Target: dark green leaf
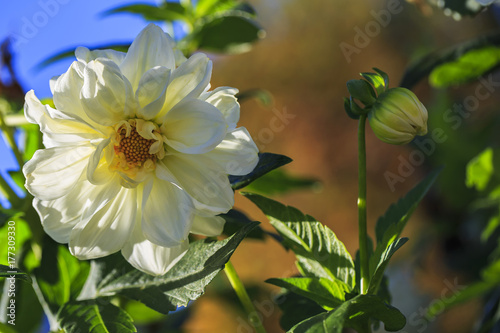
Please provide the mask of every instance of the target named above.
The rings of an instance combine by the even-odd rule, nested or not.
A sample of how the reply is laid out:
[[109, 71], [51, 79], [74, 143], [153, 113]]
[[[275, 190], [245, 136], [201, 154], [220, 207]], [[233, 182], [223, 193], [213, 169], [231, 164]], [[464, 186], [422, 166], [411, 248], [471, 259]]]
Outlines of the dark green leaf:
[[347, 88], [351, 96], [366, 105], [371, 105], [375, 102], [376, 98], [375, 92], [372, 87], [367, 81], [363, 80], [349, 80], [347, 83]]
[[310, 299], [289, 291], [288, 291], [276, 297], [276, 302], [282, 311], [282, 316], [280, 319], [280, 326], [286, 331], [287, 331], [300, 322], [318, 314], [327, 312], [315, 302]]
[[129, 314], [105, 300], [78, 301], [70, 302], [64, 305], [58, 314], [58, 318], [61, 327], [67, 333], [80, 333], [84, 332], [99, 333], [132, 333], [137, 331]]
[[275, 169], [287, 164], [293, 160], [286, 156], [277, 154], [267, 153], [259, 153], [259, 161], [257, 165], [253, 171], [247, 175], [243, 176], [229, 176], [229, 180], [234, 190], [237, 190], [245, 187], [260, 177]]
[[393, 254], [402, 246], [408, 241], [408, 238], [401, 238], [396, 240], [387, 247], [387, 249], [383, 252], [379, 262], [378, 262], [370, 281], [368, 289], [368, 294], [376, 294], [383, 279], [385, 270]]
[[287, 193], [295, 190], [306, 189], [310, 189], [319, 183], [317, 180], [309, 178], [304, 178], [293, 176], [280, 169], [272, 171], [258, 179], [248, 186], [247, 185], [246, 190], [270, 196]]
[[[400, 83], [400, 86], [410, 89], [426, 76], [430, 74], [434, 69], [441, 65], [454, 62], [460, 59], [464, 55], [469, 52], [475, 50], [487, 49], [491, 47], [496, 47], [500, 46], [500, 32], [488, 35], [479, 37], [475, 39], [456, 45], [444, 50], [433, 52], [415, 62], [406, 70]], [[486, 72], [481, 73], [476, 73], [477, 77], [486, 74]]]
[[344, 109], [349, 117], [352, 119], [357, 120], [360, 118], [360, 115], [354, 112], [353, 111], [351, 108], [351, 99], [349, 98], [345, 98], [344, 96]]
[[343, 303], [343, 304], [334, 310], [314, 316], [301, 322], [289, 330], [288, 333], [342, 333], [344, 328], [352, 328], [360, 332], [364, 332], [364, 327], [362, 323], [367, 321], [371, 318], [379, 320], [384, 323], [386, 331], [397, 331], [402, 329], [406, 325], [406, 320], [403, 314], [398, 310], [382, 301], [378, 296], [372, 295], [359, 295]]
[[10, 266], [0, 265], [0, 278], [13, 278], [26, 281], [27, 282], [32, 284], [32, 280], [29, 274], [25, 273], [14, 267], [11, 268]]
[[231, 237], [221, 241], [200, 240], [191, 244], [187, 252], [165, 275], [156, 277], [141, 272], [135, 269], [126, 262], [120, 254], [112, 255], [102, 259], [92, 261], [90, 277], [79, 299], [95, 299], [103, 296], [122, 295], [128, 298], [139, 301], [151, 308], [161, 313], [167, 313], [175, 309], [179, 306], [186, 306], [188, 302], [197, 298], [203, 294], [205, 287], [225, 265], [241, 241], [258, 223], [254, 222], [246, 225]]
[[256, 194], [244, 193], [244, 195], [260, 208], [267, 217], [273, 226], [283, 238], [283, 244], [290, 249], [296, 254], [298, 261], [298, 266], [304, 276], [314, 276], [320, 278], [326, 278], [334, 281], [337, 279], [345, 283], [352, 289], [355, 283], [355, 276], [354, 264], [350, 255], [343, 244], [330, 229], [326, 227], [309, 215], [305, 215], [294, 207], [287, 206], [275, 201]]
[[[49, 57], [36, 66], [36, 70], [40, 70], [52, 64], [62, 60], [74, 57], [75, 49], [78, 47], [73, 47], [66, 50], [61, 51], [54, 55]], [[112, 49], [118, 51], [127, 52], [132, 42], [127, 43], [117, 44], [108, 44], [97, 46], [89, 47], [90, 50]]]
[[135, 4], [127, 5], [115, 8], [105, 12], [104, 15], [108, 15], [120, 13], [128, 13], [141, 15], [145, 20], [150, 21], [166, 21], [171, 22], [177, 20], [181, 20], [188, 21], [186, 8], [183, 7], [180, 3], [170, 2], [165, 2], [160, 7], [148, 4]]
[[[231, 235], [235, 233], [243, 227], [248, 224], [253, 223], [253, 221], [248, 218], [245, 214], [235, 209], [231, 209], [228, 213], [219, 215], [221, 217], [226, 221], [224, 228], [223, 234], [227, 235]], [[257, 226], [247, 234], [246, 238], [264, 239], [266, 232], [259, 226]]]
[[308, 298], [314, 301], [319, 305], [328, 310], [330, 310], [342, 304], [345, 300], [345, 293], [350, 289], [346, 284], [339, 280], [332, 280], [324, 278], [310, 277], [294, 277], [290, 278], [275, 279], [275, 278], [266, 280], [265, 282], [281, 287]]
[[43, 252], [40, 267], [34, 270], [36, 288], [38, 288], [43, 295], [44, 299], [51, 311], [55, 315], [59, 311], [60, 307], [72, 300], [76, 300], [82, 288], [89, 273], [89, 263], [84, 261], [79, 261], [76, 257], [72, 256], [66, 246], [58, 244], [52, 240], [49, 236], [45, 236], [43, 240]]
[[464, 15], [471, 16], [475, 15], [484, 8], [477, 2], [472, 3], [467, 0], [444, 0], [443, 7], [445, 10], [449, 10], [453, 12], [454, 18], [459, 19]]
[[227, 12], [222, 15], [218, 15], [206, 18], [200, 25], [198, 25], [189, 37], [189, 40], [195, 43], [198, 49], [208, 50], [206, 51], [229, 53], [233, 54], [245, 52], [249, 50], [252, 43], [263, 37], [265, 34], [264, 30], [249, 15], [242, 12], [237, 11], [235, 12]]

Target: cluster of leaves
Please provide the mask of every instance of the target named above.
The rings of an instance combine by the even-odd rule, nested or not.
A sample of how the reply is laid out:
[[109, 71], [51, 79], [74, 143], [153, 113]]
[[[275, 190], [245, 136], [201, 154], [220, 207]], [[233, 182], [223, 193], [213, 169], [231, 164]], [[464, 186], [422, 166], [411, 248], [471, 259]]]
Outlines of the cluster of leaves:
[[[230, 54], [240, 53], [249, 51], [254, 43], [265, 36], [265, 32], [256, 20], [256, 14], [254, 9], [249, 3], [238, 0], [199, 0], [194, 6], [191, 1], [165, 1], [157, 6], [146, 4], [131, 4], [111, 9], [104, 15], [121, 14], [126, 13], [140, 16], [148, 21], [157, 22], [163, 21], [168, 23], [181, 25], [186, 31], [184, 36], [174, 36], [178, 41], [177, 47], [187, 56], [198, 50]], [[72, 47], [45, 60], [40, 66], [44, 67], [57, 61], [73, 56], [75, 47]], [[97, 45], [89, 49], [113, 49], [126, 52], [131, 43]]]
[[[367, 294], [360, 294], [359, 285], [359, 262], [353, 260], [343, 244], [330, 229], [309, 215], [305, 215], [294, 207], [290, 207], [257, 194], [243, 194], [261, 209], [281, 237], [283, 246], [295, 253], [297, 259], [296, 264], [301, 276], [267, 280], [266, 282], [287, 289], [279, 303], [284, 312], [281, 322], [283, 328], [291, 333], [306, 332], [342, 332], [344, 328], [352, 328], [360, 332], [370, 332], [371, 320], [382, 321], [387, 331], [397, 331], [405, 326], [406, 320], [399, 310], [389, 305], [390, 299], [387, 290], [381, 287], [385, 270], [392, 256], [408, 239], [399, 237], [408, 220], [437, 177], [439, 170], [431, 174], [395, 204], [390, 206], [386, 214], [379, 219], [376, 228], [376, 246], [370, 250], [370, 282]], [[307, 304], [308, 311], [297, 311], [297, 305], [303, 310]]]

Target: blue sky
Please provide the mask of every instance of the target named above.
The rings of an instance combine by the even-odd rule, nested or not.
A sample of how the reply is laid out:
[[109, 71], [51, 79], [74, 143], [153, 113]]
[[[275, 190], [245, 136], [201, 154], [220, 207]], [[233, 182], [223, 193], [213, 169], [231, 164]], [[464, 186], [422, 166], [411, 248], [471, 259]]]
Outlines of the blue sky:
[[[59, 51], [66, 50], [74, 46], [92, 46], [109, 43], [131, 41], [147, 23], [139, 17], [125, 14], [118, 14], [104, 17], [102, 13], [109, 9], [125, 4], [133, 3], [136, 1], [112, 0], [103, 1], [95, 0], [24, 0], [22, 1], [8, 1], [2, 5], [3, 18], [0, 22], [0, 38], [11, 36], [13, 40], [13, 48], [16, 55], [16, 68], [23, 86], [26, 90], [34, 89], [39, 98], [50, 96], [49, 79], [66, 71], [72, 60], [64, 61], [38, 71], [36, 67], [40, 62]], [[147, 3], [156, 4], [158, 0], [141, 0], [141, 3]]]
[[[103, 17], [102, 13], [110, 9], [126, 4], [136, 3], [138, 1], [110, 0], [24, 0], [22, 1], [5, 1], [2, 5], [2, 18], [0, 22], [0, 42], [10, 35], [13, 41], [14, 63], [21, 84], [26, 91], [33, 89], [39, 98], [50, 97], [49, 81], [51, 77], [61, 74], [67, 70], [73, 59], [63, 61], [39, 70], [36, 66], [44, 60], [58, 52], [77, 46], [93, 46], [119, 42], [130, 42], [148, 23], [140, 17], [126, 14], [117, 14]], [[6, 170], [12, 170], [17, 168], [12, 155], [7, 149], [4, 142], [0, 139], [0, 156], [4, 156], [0, 162], [0, 171], [6, 178]], [[157, 4], [160, 0], [140, 0], [141, 3]], [[6, 205], [5, 200], [0, 199], [0, 203]]]

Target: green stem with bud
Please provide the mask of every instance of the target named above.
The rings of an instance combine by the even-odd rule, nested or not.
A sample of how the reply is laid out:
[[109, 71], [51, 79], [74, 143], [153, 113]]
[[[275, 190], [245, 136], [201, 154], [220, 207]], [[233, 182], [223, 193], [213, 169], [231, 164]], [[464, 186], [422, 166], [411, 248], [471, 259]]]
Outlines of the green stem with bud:
[[367, 292], [370, 278], [369, 271], [368, 245], [367, 236], [367, 224], [366, 185], [366, 151], [365, 134], [366, 114], [360, 115], [358, 131], [358, 173], [359, 191], [357, 204], [358, 206], [359, 243], [360, 265], [360, 294], [366, 294]]
[[225, 266], [224, 271], [230, 283], [238, 297], [246, 312], [248, 316], [250, 322], [258, 333], [267, 333], [254, 306], [247, 292], [234, 267], [230, 261], [228, 261]]

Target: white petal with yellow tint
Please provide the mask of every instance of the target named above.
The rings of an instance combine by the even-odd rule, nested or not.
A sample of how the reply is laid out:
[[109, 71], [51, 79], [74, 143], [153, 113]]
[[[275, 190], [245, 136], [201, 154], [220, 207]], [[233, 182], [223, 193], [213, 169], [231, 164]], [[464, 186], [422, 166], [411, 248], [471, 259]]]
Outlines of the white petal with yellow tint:
[[187, 250], [189, 245], [188, 239], [186, 239], [180, 243], [180, 245], [172, 247], [163, 247], [155, 244], [146, 239], [140, 227], [137, 225], [128, 241], [124, 246], [121, 252], [125, 259], [135, 268], [149, 274], [158, 276], [163, 275], [180, 260]]
[[89, 158], [88, 162], [87, 173], [87, 180], [91, 183], [95, 185], [100, 185], [106, 183], [113, 177], [113, 172], [109, 171], [109, 167], [108, 163], [103, 155], [103, 151], [108, 147], [111, 141], [111, 138], [107, 138], [109, 139], [102, 140], [98, 145], [95, 150]]
[[238, 122], [240, 117], [240, 106], [235, 96], [238, 92], [238, 90], [234, 88], [226, 87], [219, 87], [210, 92], [203, 93], [200, 99], [205, 100], [219, 109], [222, 113], [228, 125], [228, 130], [232, 130], [236, 128]]
[[85, 112], [81, 103], [80, 96], [81, 90], [83, 86], [83, 74], [85, 66], [82, 62], [74, 61], [68, 70], [68, 71], [60, 76], [53, 85], [53, 100], [56, 108], [60, 114], [64, 115], [64, 119], [75, 119], [86, 123], [99, 131], [103, 126], [89, 118]]
[[147, 239], [157, 245], [169, 247], [180, 245], [187, 237], [192, 223], [193, 215], [193, 205], [191, 199], [183, 190], [169, 182], [161, 179], [156, 178], [145, 183], [142, 205], [143, 209], [142, 230]]
[[169, 79], [171, 70], [165, 67], [157, 66], [147, 71], [142, 77], [135, 95], [140, 107], [137, 111], [137, 114], [148, 120], [154, 118], [163, 107], [165, 100], [167, 86]]
[[227, 174], [232, 175], [245, 175], [253, 171], [259, 160], [258, 153], [258, 149], [247, 130], [243, 126], [229, 133], [226, 136], [216, 148], [204, 155], [208, 157], [214, 162], [224, 169]]
[[75, 55], [78, 60], [86, 64], [87, 63], [98, 58], [105, 58], [111, 60], [118, 65], [122, 63], [126, 55], [126, 53], [114, 50], [109, 49], [99, 50], [94, 50], [90, 51], [87, 47], [78, 47], [75, 51]]
[[70, 234], [73, 227], [81, 221], [83, 217], [83, 212], [91, 206], [100, 192], [106, 189], [106, 187], [93, 185], [87, 181], [81, 179], [67, 194], [57, 199], [48, 201], [42, 201], [35, 198], [33, 204], [40, 217], [42, 225], [46, 233], [56, 241], [62, 243], [68, 243]]
[[[190, 195], [194, 200], [195, 208], [209, 214], [215, 215], [227, 212], [234, 204], [234, 194], [231, 188], [226, 172], [209, 158], [203, 155], [192, 155], [175, 153], [167, 156], [163, 161], [165, 166], [176, 179], [176, 183]], [[163, 177], [163, 174], [157, 172], [157, 177]]]
[[70, 252], [79, 259], [90, 259], [97, 258], [111, 254], [120, 251], [129, 238], [138, 219], [137, 210], [137, 190], [122, 188], [115, 197], [99, 210], [94, 212], [89, 220], [83, 220], [74, 227], [70, 235], [69, 246]]
[[171, 110], [168, 113], [161, 128], [162, 132], [166, 137], [166, 143], [177, 151], [188, 154], [198, 154], [208, 152], [217, 146], [226, 135], [226, 123], [220, 111], [212, 105], [206, 102], [195, 99], [186, 100], [178, 104]]
[[92, 145], [69, 145], [65, 147], [59, 147], [37, 150], [31, 160], [26, 163], [23, 168], [23, 172], [26, 178], [26, 182], [25, 187], [31, 194], [41, 200], [53, 200], [67, 194], [73, 188], [85, 169], [87, 165], [89, 157], [96, 148]]
[[216, 216], [207, 216], [195, 215], [191, 229], [191, 233], [205, 236], [210, 237], [214, 237], [220, 235], [224, 229], [225, 221], [222, 217]]
[[156, 119], [159, 123], [161, 123], [170, 110], [177, 104], [184, 99], [198, 98], [204, 91], [209, 89], [212, 70], [212, 63], [205, 54], [194, 54], [179, 67], [172, 72], [170, 78], [166, 93], [166, 100], [163, 109]]
[[84, 122], [68, 119], [57, 119], [61, 116], [58, 111], [47, 105], [43, 105], [34, 94], [33, 89], [26, 94], [24, 107], [26, 118], [32, 123], [40, 124], [40, 130], [44, 133], [43, 140], [45, 147], [49, 148], [57, 146], [66, 146], [69, 144], [74, 144], [86, 142], [102, 137], [102, 133], [97, 131]]
[[157, 66], [162, 66], [171, 69], [175, 69], [175, 57], [170, 40], [160, 27], [150, 23], [146, 28], [143, 29], [133, 42], [129, 49], [125, 58], [120, 66], [122, 73], [127, 77], [131, 84], [134, 91], [136, 90], [143, 75], [150, 69]]
[[98, 59], [89, 63], [85, 68], [84, 73], [84, 83], [82, 88], [80, 97], [83, 108], [90, 119], [105, 126], [113, 126], [121, 120], [133, 115], [135, 108], [135, 101], [130, 84], [126, 78], [122, 75], [118, 66], [110, 60], [104, 59]]

